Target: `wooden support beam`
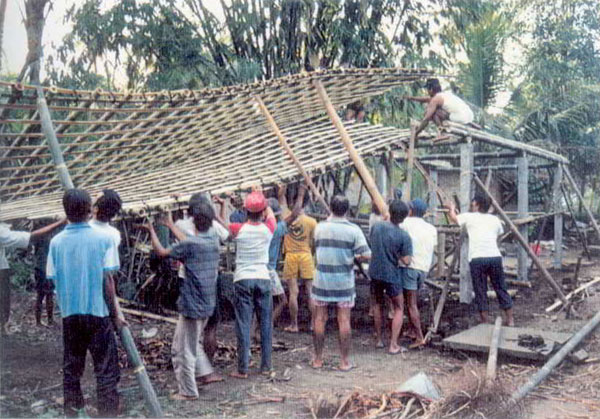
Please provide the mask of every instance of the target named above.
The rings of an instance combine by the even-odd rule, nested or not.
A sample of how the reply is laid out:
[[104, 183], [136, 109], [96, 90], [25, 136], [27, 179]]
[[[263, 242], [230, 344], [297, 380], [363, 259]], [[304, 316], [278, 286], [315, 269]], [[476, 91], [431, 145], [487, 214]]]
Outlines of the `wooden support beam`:
[[554, 241], [555, 247], [553, 263], [553, 267], [556, 269], [561, 269], [563, 252], [562, 246], [563, 242], [563, 231], [562, 198], [561, 186], [563, 174], [563, 167], [559, 164], [557, 164], [554, 174], [553, 191], [553, 210], [555, 214], [554, 219]]
[[384, 218], [388, 218], [389, 214], [387, 206], [383, 197], [379, 191], [375, 182], [363, 160], [358, 153], [348, 133], [327, 94], [320, 80], [313, 80], [314, 85], [322, 103], [323, 103], [329, 116], [341, 137], [341, 140], [349, 155], [362, 181], [375, 204]]
[[440, 213], [436, 211], [441, 202], [439, 202], [438, 195], [436, 189], [438, 186], [438, 173], [436, 169], [430, 170], [430, 175], [432, 182], [427, 184], [429, 185], [430, 199], [429, 205], [431, 217], [430, 222], [435, 225], [440, 223]]
[[543, 265], [539, 258], [538, 258], [530, 247], [528, 243], [519, 232], [517, 228], [512, 221], [500, 206], [496, 200], [483, 183], [475, 174], [473, 178], [476, 183], [490, 199], [491, 203], [499, 217], [503, 220], [512, 232], [518, 242], [527, 252], [529, 256], [535, 263], [542, 274], [542, 278], [551, 286], [561, 301], [567, 306], [568, 302], [562, 290]]
[[415, 124], [411, 123], [411, 131], [408, 150], [407, 155], [406, 178], [405, 185], [405, 189], [403, 199], [407, 202], [411, 200], [411, 195], [413, 172], [414, 162], [415, 146], [416, 132], [416, 128]]
[[261, 97], [255, 94], [254, 98], [258, 105], [263, 115], [266, 119], [268, 124], [279, 140], [279, 142], [285, 152], [292, 161], [306, 182], [311, 191], [324, 208], [330, 213], [329, 206], [304, 168], [301, 163], [292, 150], [287, 140], [283, 135], [271, 114], [264, 103]]
[[[472, 195], [473, 159], [473, 143], [468, 139], [468, 141], [460, 145], [461, 158], [460, 187], [460, 195], [459, 200], [461, 213], [466, 213], [469, 209]], [[473, 298], [473, 292], [468, 255], [468, 235], [462, 230], [461, 235], [462, 239], [460, 253], [460, 266], [459, 270], [460, 276], [459, 286], [460, 290], [460, 302], [470, 304]]]
[[575, 182], [574, 178], [572, 176], [568, 166], [560, 166], [564, 168], [564, 173], [570, 185], [577, 195], [595, 231], [597, 235], [598, 239], [600, 239], [600, 228], [591, 211], [589, 207], [585, 202], [580, 190]]
[[437, 271], [436, 275], [438, 278], [442, 278], [446, 276], [445, 268], [446, 250], [446, 233], [438, 233], [438, 237], [437, 260]]
[[[528, 191], [529, 175], [528, 160], [526, 154], [524, 154], [517, 159], [517, 165], [518, 171], [517, 175], [518, 217], [523, 218], [527, 216], [529, 204], [529, 196]], [[521, 248], [517, 249], [518, 267], [518, 279], [524, 281], [528, 281], [528, 257], [526, 251]], [[524, 224], [519, 227], [519, 232], [527, 242], [529, 242], [528, 225]]]

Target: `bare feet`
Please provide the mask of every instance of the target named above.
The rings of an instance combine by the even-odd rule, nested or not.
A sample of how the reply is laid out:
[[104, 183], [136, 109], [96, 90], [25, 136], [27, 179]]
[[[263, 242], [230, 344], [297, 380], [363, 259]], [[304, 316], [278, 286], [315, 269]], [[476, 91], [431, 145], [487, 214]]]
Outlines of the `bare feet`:
[[178, 401], [189, 401], [198, 400], [198, 397], [196, 396], [189, 396], [178, 393], [174, 394], [173, 394], [169, 397], [171, 400]]
[[407, 349], [399, 345], [390, 345], [390, 347], [388, 353], [391, 355], [396, 355], [401, 353], [406, 352]]
[[242, 379], [246, 379], [248, 378], [248, 374], [246, 373], [241, 373], [236, 371], [229, 374], [229, 375], [234, 378]]
[[298, 326], [289, 326], [284, 328], [284, 331], [291, 333], [299, 333], [299, 330]]
[[356, 366], [347, 361], [345, 362], [340, 362], [339, 366], [336, 369], [338, 370], [336, 371], [347, 372], [355, 368], [356, 368]]
[[217, 382], [221, 382], [225, 380], [223, 377], [215, 373], [211, 373], [211, 374], [201, 377], [198, 378], [198, 380], [202, 385], [206, 385]]
[[323, 362], [324, 361], [320, 360], [313, 359], [310, 364], [313, 369], [321, 369], [323, 366]]
[[378, 340], [376, 343], [375, 347], [380, 349], [385, 347], [385, 346], [382, 340]]

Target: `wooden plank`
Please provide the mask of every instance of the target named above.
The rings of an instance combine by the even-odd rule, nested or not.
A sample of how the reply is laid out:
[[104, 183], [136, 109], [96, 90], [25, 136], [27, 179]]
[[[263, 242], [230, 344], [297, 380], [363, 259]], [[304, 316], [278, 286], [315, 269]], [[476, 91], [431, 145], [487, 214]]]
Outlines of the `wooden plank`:
[[[468, 141], [460, 146], [461, 159], [460, 162], [460, 209], [461, 213], [465, 213], [469, 211], [471, 199], [473, 168], [473, 146], [472, 142]], [[461, 231], [462, 242], [460, 252], [460, 263], [459, 267], [460, 279], [460, 303], [470, 304], [473, 298], [473, 291], [468, 258], [468, 236], [464, 230]]]
[[502, 318], [498, 316], [495, 321], [495, 322], [490, 343], [490, 348], [486, 372], [486, 379], [488, 384], [493, 382], [496, 377], [496, 372], [498, 353], [498, 346], [500, 341], [502, 326]]
[[[543, 360], [549, 357], [533, 350], [518, 345], [518, 337], [523, 334], [534, 335], [540, 335], [547, 342], [552, 342], [561, 345], [568, 341], [572, 335], [568, 333], [560, 333], [528, 328], [510, 327], [502, 327], [498, 347], [498, 353], [526, 359], [539, 360]], [[489, 351], [494, 325], [488, 324], [480, 324], [474, 327], [447, 338], [443, 340], [443, 344], [448, 347], [461, 350], [469, 350], [479, 352], [487, 352]]]

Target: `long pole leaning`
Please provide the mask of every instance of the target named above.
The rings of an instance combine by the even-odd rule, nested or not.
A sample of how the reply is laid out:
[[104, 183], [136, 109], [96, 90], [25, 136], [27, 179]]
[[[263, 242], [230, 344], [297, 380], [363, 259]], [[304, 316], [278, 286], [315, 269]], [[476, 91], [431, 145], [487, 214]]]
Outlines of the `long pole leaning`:
[[552, 277], [532, 250], [527, 242], [520, 233], [515, 225], [482, 182], [477, 175], [473, 174], [473, 179], [476, 183], [488, 197], [491, 203], [498, 215], [507, 225], [519, 243], [533, 261], [542, 274], [542, 278], [551, 286], [559, 298], [566, 307], [568, 307], [569, 303], [560, 287]]
[[[126, 351], [129, 359], [134, 368], [134, 372], [139, 382], [142, 394], [149, 408], [151, 417], [164, 417], [163, 413], [155, 392], [149, 378], [142, 360], [136, 347], [129, 327], [122, 327], [118, 332], [120, 336], [122, 344]], [[64, 190], [75, 188], [64, 161], [61, 149], [56, 136], [52, 122], [51, 116], [41, 87], [37, 87], [37, 103], [42, 125], [42, 129], [46, 138], [56, 170], [61, 184]]]
[[267, 122], [272, 130], [278, 138], [281, 146], [297, 168], [305, 180], [308, 186], [322, 206], [330, 213], [329, 207], [325, 200], [320, 193], [318, 189], [289, 145], [289, 143], [280, 130], [277, 124], [260, 96], [255, 95], [254, 98]]
[[349, 155], [362, 181], [376, 206], [382, 215], [387, 218], [389, 214], [387, 206], [383, 197], [380, 193], [374, 180], [363, 160], [358, 153], [348, 133], [336, 111], [327, 93], [320, 80], [314, 80], [313, 83], [321, 101], [325, 107], [329, 116], [341, 137], [341, 140]]
[[59, 180], [63, 188], [66, 190], [74, 188], [73, 183], [63, 158], [62, 151], [58, 142], [51, 118], [47, 103], [42, 88], [38, 86], [37, 91], [37, 105], [40, 116], [42, 128], [56, 169], [58, 174]]

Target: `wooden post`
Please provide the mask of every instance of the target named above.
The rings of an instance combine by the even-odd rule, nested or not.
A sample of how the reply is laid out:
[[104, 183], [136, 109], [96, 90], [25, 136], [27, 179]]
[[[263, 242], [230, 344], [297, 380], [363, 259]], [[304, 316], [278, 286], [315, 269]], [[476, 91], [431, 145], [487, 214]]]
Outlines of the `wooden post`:
[[496, 372], [498, 353], [498, 347], [500, 339], [502, 328], [502, 319], [499, 315], [495, 321], [494, 327], [490, 344], [490, 349], [487, 366], [486, 375], [486, 381], [488, 385], [494, 381], [496, 377]]
[[411, 200], [412, 180], [413, 176], [414, 156], [414, 152], [416, 132], [416, 126], [411, 122], [409, 146], [407, 154], [406, 179], [403, 199], [407, 202]]
[[278, 138], [281, 146], [297, 168], [305, 180], [308, 186], [317, 199], [326, 210], [328, 212], [330, 212], [328, 205], [307, 173], [299, 160], [295, 155], [288, 142], [281, 132], [278, 126], [260, 96], [255, 95], [254, 98], [272, 130]]
[[[468, 212], [470, 206], [471, 198], [472, 180], [473, 174], [472, 170], [473, 166], [473, 145], [469, 137], [466, 143], [460, 144], [460, 152], [461, 156], [460, 163], [460, 209], [461, 213]], [[465, 231], [461, 232], [460, 265], [459, 271], [460, 275], [459, 285], [460, 293], [460, 302], [470, 304], [473, 298], [473, 292], [468, 256], [468, 237]]]
[[552, 277], [539, 259], [519, 232], [517, 228], [492, 195], [479, 178], [475, 174], [473, 178], [476, 183], [488, 196], [499, 217], [504, 221], [511, 231], [518, 242], [527, 252], [529, 256], [534, 262], [542, 274], [542, 278], [552, 287], [559, 298], [567, 307], [568, 301], [565, 296], [560, 287]]
[[387, 190], [388, 186], [387, 177], [388, 179], [385, 161], [385, 157], [383, 155], [378, 159], [376, 159], [375, 168], [376, 179], [376, 183], [380, 192], [383, 196], [387, 195]]
[[[577, 195], [597, 235], [598, 239], [600, 239], [600, 228], [593, 215], [589, 207], [585, 202], [581, 193], [573, 177], [572, 176], [568, 167], [564, 165], [564, 172], [569, 183]], [[559, 167], [563, 167], [562, 165]]]
[[560, 269], [562, 266], [562, 258], [563, 252], [562, 248], [563, 234], [563, 220], [561, 200], [561, 188], [563, 168], [560, 164], [557, 164], [554, 174], [553, 191], [553, 211], [555, 212], [554, 219], [554, 239], [555, 249], [553, 263], [554, 269]]
[[48, 145], [61, 185], [66, 190], [74, 188], [74, 186], [64, 161], [61, 149], [56, 136], [51, 117], [44, 95], [42, 87], [37, 87], [37, 105], [40, 116], [42, 128], [47, 141]]
[[386, 218], [389, 216], [388, 209], [384, 199], [378, 190], [374, 180], [364, 162], [355, 148], [352, 141], [336, 111], [327, 94], [322, 84], [319, 80], [314, 80], [313, 82], [321, 101], [325, 107], [328, 114], [334, 125], [340, 134], [341, 140], [347, 151], [360, 177], [372, 199], [382, 215]]
[[446, 276], [445, 268], [446, 250], [446, 233], [438, 233], [438, 237], [437, 260], [437, 272], [436, 276], [439, 278], [442, 278]]
[[430, 222], [436, 225], [439, 224], [440, 218], [440, 214], [436, 211], [440, 204], [437, 193], [436, 189], [438, 186], [438, 172], [434, 169], [430, 169], [430, 176], [433, 184], [429, 184], [430, 198], [429, 208], [431, 214], [430, 218]]
[[[528, 193], [528, 170], [529, 172], [527, 155], [525, 154], [517, 158], [517, 165], [518, 171], [517, 175], [518, 179], [518, 218], [523, 218], [527, 216], [529, 204]], [[524, 281], [528, 281], [528, 257], [526, 252], [523, 248], [517, 249], [518, 265], [517, 271], [519, 280]], [[525, 240], [529, 243], [528, 229], [528, 225], [524, 224], [519, 227], [519, 231]]]

